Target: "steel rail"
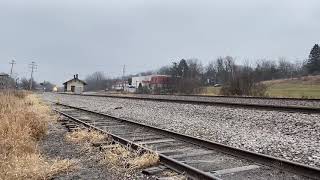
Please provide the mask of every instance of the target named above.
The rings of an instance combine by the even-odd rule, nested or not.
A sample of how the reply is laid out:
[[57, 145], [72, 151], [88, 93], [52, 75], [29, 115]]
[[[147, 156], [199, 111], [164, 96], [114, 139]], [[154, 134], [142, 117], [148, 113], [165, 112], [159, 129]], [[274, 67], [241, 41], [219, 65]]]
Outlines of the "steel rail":
[[112, 98], [131, 99], [140, 100], [153, 101], [166, 102], [181, 103], [188, 104], [209, 105], [209, 106], [216, 105], [225, 106], [229, 107], [250, 108], [256, 109], [271, 110], [276, 110], [292, 112], [296, 112], [315, 113], [320, 113], [320, 108], [316, 107], [300, 106], [282, 106], [270, 105], [252, 104], [238, 103], [222, 102], [191, 100], [178, 99], [158, 98], [145, 97], [127, 96], [121, 96], [107, 95], [87, 94], [76, 94], [62, 93], [58, 93], [61, 94], [80, 96], [103, 97]]
[[[149, 95], [162, 96], [168, 96], [185, 97], [199, 97], [216, 98], [229, 98], [246, 99], [256, 99], [273, 100], [285, 100], [302, 101], [316, 101], [320, 102], [320, 98], [303, 98], [285, 97], [268, 97], [250, 96], [237, 96], [219, 95], [210, 95], [192, 94], [151, 94]], [[109, 95], [114, 95], [116, 96], [120, 94], [118, 93], [109, 93]], [[139, 96], [144, 95], [146, 94], [144, 94], [135, 94]], [[108, 95], [107, 93], [106, 95]]]
[[[220, 178], [216, 177], [212, 174], [208, 173], [205, 172], [188, 165], [180, 162], [176, 160], [162, 154], [158, 154], [159, 156], [160, 161], [168, 167], [176, 171], [181, 173], [185, 173], [190, 177], [195, 178], [193, 179], [210, 180], [221, 180]], [[95, 126], [91, 125], [72, 116], [58, 110], [54, 110], [58, 113], [61, 114], [66, 117], [87, 127], [98, 131], [104, 134], [108, 134], [110, 136], [116, 141], [126, 146], [128, 145], [133, 149], [138, 150], [136, 149], [144, 150], [141, 152], [153, 152], [152, 150], [134, 143], [134, 142], [130, 141], [108, 132]]]
[[314, 167], [307, 165], [290, 161], [283, 159], [271, 156], [249, 151], [245, 150], [214, 142], [186, 135], [181, 134], [171, 131], [162, 129], [148, 125], [140, 123], [135, 122], [124, 118], [119, 118], [105, 113], [97, 112], [81, 108], [59, 103], [56, 104], [59, 105], [91, 113], [103, 116], [120, 121], [123, 121], [132, 124], [151, 129], [159, 132], [159, 133], [174, 137], [181, 140], [195, 145], [204, 147], [210, 149], [217, 150], [223, 153], [249, 160], [268, 166], [270, 166], [279, 169], [297, 174], [314, 179], [320, 179], [320, 168]]

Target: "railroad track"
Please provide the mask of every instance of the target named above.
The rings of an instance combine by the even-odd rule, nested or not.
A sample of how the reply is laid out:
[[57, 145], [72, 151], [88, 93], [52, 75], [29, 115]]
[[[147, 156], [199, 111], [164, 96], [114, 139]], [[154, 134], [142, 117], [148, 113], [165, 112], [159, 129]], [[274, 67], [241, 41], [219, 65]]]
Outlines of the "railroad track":
[[269, 156], [235, 148], [221, 144], [200, 139], [184, 135], [143, 124], [138, 123], [125, 119], [116, 117], [106, 114], [100, 113], [77, 107], [61, 104], [57, 104], [55, 110], [75, 122], [107, 134], [111, 135], [113, 139], [125, 145], [131, 145], [133, 149], [141, 148], [147, 151], [154, 151], [159, 154], [161, 163], [168, 167], [193, 179], [320, 179], [320, 169], [313, 167]]
[[[320, 98], [301, 98], [283, 97], [266, 97], [248, 96], [233, 96], [215, 95], [205, 95], [187, 94], [183, 94], [169, 95], [153, 94], [156, 96], [167, 96], [184, 97], [196, 97], [213, 98], [225, 98], [242, 99], [255, 99], [272, 100], [284, 100], [301, 101], [315, 101], [320, 102]], [[119, 94], [117, 93], [110, 93], [105, 95], [114, 96], [119, 96]], [[144, 96], [147, 94], [133, 94], [135, 95], [140, 96]], [[87, 94], [90, 95], [99, 95], [97, 94]]]
[[[213, 105], [217, 105], [230, 107], [249, 108], [268, 110], [276, 110], [290, 112], [314, 113], [320, 113], [320, 107], [302, 106], [293, 106], [273, 105], [263, 104], [245, 103], [227, 102], [223, 102], [207, 100], [201, 100], [179, 99], [180, 98], [173, 99], [161, 97], [154, 98], [147, 96], [140, 95], [138, 96], [125, 96], [109, 95], [87, 94], [77, 94], [63, 93], [59, 93], [62, 94], [81, 96], [103, 97], [112, 98], [132, 99], [139, 100], [156, 101], [163, 102], [167, 102], [180, 103], [191, 104], [208, 105], [212, 106]], [[282, 99], [286, 99], [297, 100], [296, 98], [279, 98]], [[254, 99], [260, 99], [256, 97], [250, 97], [250, 98]], [[272, 99], [280, 99], [278, 98], [269, 98]], [[236, 97], [239, 98], [246, 98], [244, 97]], [[268, 99], [266, 98], [260, 98], [262, 99]], [[314, 100], [309, 100], [312, 101], [316, 101]], [[205, 97], [207, 96], [203, 96], [201, 97]], [[304, 101], [306, 100], [302, 100], [300, 101]], [[319, 101], [320, 103], [320, 100], [316, 100]]]

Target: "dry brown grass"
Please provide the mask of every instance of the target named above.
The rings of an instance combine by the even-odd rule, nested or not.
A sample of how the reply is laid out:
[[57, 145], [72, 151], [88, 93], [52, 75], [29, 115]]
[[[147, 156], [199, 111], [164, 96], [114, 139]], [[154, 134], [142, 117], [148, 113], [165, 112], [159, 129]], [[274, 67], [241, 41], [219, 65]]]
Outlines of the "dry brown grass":
[[92, 149], [91, 143], [107, 142], [110, 147], [103, 152], [103, 160], [100, 162], [104, 164], [109, 168], [115, 171], [115, 173], [119, 173], [121, 176], [125, 175], [129, 175], [133, 174], [136, 170], [154, 165], [159, 162], [159, 155], [152, 153], [141, 153], [141, 151], [135, 151], [129, 147], [125, 147], [119, 144], [111, 145], [112, 139], [109, 135], [102, 134], [94, 130], [80, 129], [69, 133], [65, 136], [66, 140], [75, 143], [82, 143], [81, 147], [83, 151], [91, 151]]
[[46, 134], [48, 122], [55, 118], [49, 107], [42, 103], [35, 95], [25, 92], [16, 92], [0, 92], [0, 170], [0, 179], [45, 179], [51, 177], [59, 172], [66, 171], [71, 168], [73, 163], [68, 160], [50, 160], [41, 156], [37, 146], [37, 141]]
[[136, 151], [135, 151], [129, 148], [130, 147], [125, 147], [119, 144], [115, 144], [104, 152], [104, 158], [102, 162], [103, 163], [107, 165], [110, 169], [113, 169], [121, 173], [130, 174], [134, 172], [139, 169], [149, 167], [155, 165], [159, 163], [159, 157], [157, 154], [153, 153], [145, 153], [141, 154], [140, 150]]
[[84, 129], [79, 130], [71, 132], [66, 135], [66, 140], [67, 140], [74, 143], [94, 143], [101, 142], [105, 140], [107, 140], [108, 137], [105, 135], [93, 130], [89, 131]]

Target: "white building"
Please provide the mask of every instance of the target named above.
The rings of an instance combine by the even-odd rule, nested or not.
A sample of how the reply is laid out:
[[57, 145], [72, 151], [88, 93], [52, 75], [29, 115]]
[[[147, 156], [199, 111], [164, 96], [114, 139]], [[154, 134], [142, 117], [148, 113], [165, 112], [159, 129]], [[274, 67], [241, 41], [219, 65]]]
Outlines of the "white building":
[[63, 82], [64, 87], [64, 91], [67, 92], [72, 92], [78, 94], [82, 93], [84, 89], [84, 87], [86, 84], [85, 82], [79, 79], [78, 78], [78, 74], [77, 74], [73, 76], [75, 77], [74, 78], [69, 80], [64, 83]]
[[152, 77], [156, 75], [149, 75], [147, 76], [142, 76], [132, 77], [132, 86], [135, 86], [133, 87], [138, 88], [139, 86], [140, 83], [141, 85], [141, 86], [145, 87], [145, 86], [149, 87], [151, 80]]
[[169, 86], [171, 82], [170, 80], [172, 79], [170, 75], [147, 75], [149, 76], [144, 76], [132, 77], [132, 86], [135, 86], [133, 87], [138, 88], [141, 83], [142, 88], [143, 87], [147, 87], [151, 89], [153, 89], [157, 87], [161, 88], [162, 87], [167, 87]]

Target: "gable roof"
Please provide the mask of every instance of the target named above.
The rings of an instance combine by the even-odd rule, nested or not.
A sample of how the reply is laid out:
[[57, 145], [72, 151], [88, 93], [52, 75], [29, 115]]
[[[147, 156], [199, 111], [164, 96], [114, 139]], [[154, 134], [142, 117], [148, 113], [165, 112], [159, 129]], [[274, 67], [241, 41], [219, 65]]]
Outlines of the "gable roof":
[[74, 80], [77, 81], [78, 81], [84, 84], [85, 85], [87, 85], [87, 83], [82, 80], [81, 80], [77, 78], [72, 78], [74, 79], [71, 79], [63, 83], [63, 85], [64, 85]]

